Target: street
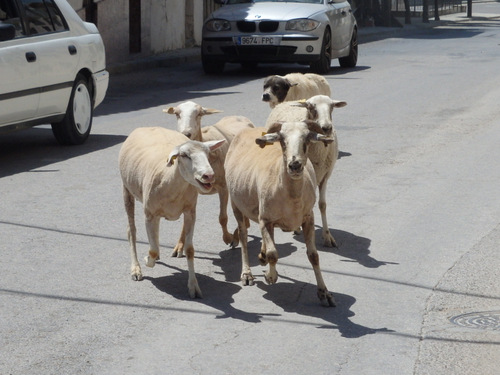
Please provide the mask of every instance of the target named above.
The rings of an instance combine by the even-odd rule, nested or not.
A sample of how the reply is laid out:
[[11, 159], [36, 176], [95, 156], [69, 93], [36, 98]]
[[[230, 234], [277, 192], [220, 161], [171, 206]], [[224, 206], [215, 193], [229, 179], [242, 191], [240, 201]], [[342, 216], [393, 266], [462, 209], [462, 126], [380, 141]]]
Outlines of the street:
[[[347, 107], [334, 109], [334, 123], [341, 153], [327, 187], [328, 222], [339, 248], [322, 247], [320, 210], [315, 207], [316, 239], [323, 276], [338, 305], [334, 309], [321, 306], [316, 295], [316, 283], [302, 236], [276, 230], [278, 283], [267, 286], [258, 258], [261, 235], [255, 222], [249, 227], [249, 255], [256, 286], [241, 286], [241, 250], [224, 245], [218, 221], [219, 205], [217, 195], [199, 196], [194, 237], [196, 275], [204, 298], [190, 300], [187, 290], [187, 259], [169, 257], [180, 233], [182, 221], [161, 221], [161, 259], [153, 269], [142, 266], [144, 281], [132, 281], [118, 157], [121, 145], [133, 128], [160, 125], [175, 130], [176, 119], [161, 110], [188, 100], [225, 112], [202, 117], [202, 125], [209, 125], [228, 115], [243, 115], [262, 127], [271, 109], [260, 98], [265, 76], [308, 70], [300, 65], [260, 65], [252, 73], [230, 65], [222, 76], [204, 76], [199, 62], [172, 68], [157, 68], [112, 76], [105, 101], [97, 109], [88, 143], [77, 147], [59, 147], [48, 126], [0, 136], [0, 254], [0, 374], [241, 374], [440, 375], [497, 375], [500, 364], [500, 263], [498, 247], [500, 240], [500, 71], [500, 2], [484, 4], [485, 11], [470, 20], [441, 21], [440, 26], [396, 33], [390, 37], [360, 45], [358, 67], [343, 70], [335, 60], [327, 77], [334, 99], [347, 101]], [[141, 203], [135, 203], [139, 260], [149, 251]], [[237, 225], [229, 207], [229, 231]]]

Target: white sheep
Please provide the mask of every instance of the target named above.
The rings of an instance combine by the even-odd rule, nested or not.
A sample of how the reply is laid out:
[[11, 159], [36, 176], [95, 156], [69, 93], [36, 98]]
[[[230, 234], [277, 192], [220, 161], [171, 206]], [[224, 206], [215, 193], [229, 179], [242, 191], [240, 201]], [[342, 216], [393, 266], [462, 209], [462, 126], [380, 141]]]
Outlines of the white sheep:
[[344, 101], [333, 100], [329, 97], [324, 95], [316, 95], [304, 101], [294, 102], [283, 102], [276, 106], [271, 112], [266, 122], [266, 127], [269, 127], [276, 122], [281, 121], [297, 121], [312, 120], [317, 122], [321, 127], [325, 135], [334, 139], [334, 141], [325, 147], [321, 144], [312, 144], [309, 150], [309, 160], [312, 162], [315, 172], [319, 190], [319, 194], [318, 205], [320, 210], [322, 221], [322, 235], [324, 245], [330, 247], [337, 247], [336, 241], [330, 232], [327, 220], [326, 211], [326, 187], [338, 157], [338, 144], [337, 135], [333, 125], [333, 121], [332, 116], [334, 108], [343, 107], [348, 104]]
[[[163, 110], [165, 113], [177, 115], [177, 130], [191, 139], [199, 141], [208, 141], [220, 139], [225, 139], [226, 143], [215, 152], [209, 155], [209, 160], [215, 172], [215, 178], [214, 189], [207, 194], [218, 193], [220, 205], [219, 222], [223, 232], [223, 241], [227, 244], [232, 244], [234, 235], [237, 237], [237, 232], [233, 235], [228, 232], [227, 225], [228, 220], [227, 209], [229, 195], [227, 189], [225, 177], [224, 164], [227, 151], [234, 136], [242, 130], [248, 128], [253, 128], [254, 126], [250, 120], [243, 116], [228, 116], [224, 117], [214, 125], [210, 126], [201, 127], [201, 118], [206, 115], [223, 112], [222, 111], [204, 107], [191, 101], [187, 101], [175, 107], [170, 107]], [[179, 244], [174, 250], [173, 255], [182, 256], [182, 244]]]
[[306, 99], [316, 95], [322, 95], [331, 96], [331, 90], [327, 81], [323, 76], [311, 73], [301, 74], [303, 73], [291, 73], [284, 76], [275, 75], [267, 77], [264, 81], [262, 99], [263, 101], [268, 102], [270, 107], [273, 108], [278, 104], [286, 101], [290, 101]]
[[212, 141], [204, 143], [190, 140], [181, 133], [159, 127], [150, 128], [137, 128], [129, 135], [123, 144], [119, 154], [119, 166], [123, 184], [123, 197], [128, 220], [128, 236], [131, 254], [131, 275], [133, 280], [139, 280], [143, 278], [136, 252], [135, 200], [142, 202], [145, 216], [146, 229], [150, 246], [149, 252], [145, 259], [146, 265], [151, 268], [159, 258], [159, 229], [160, 219], [177, 220], [183, 213], [184, 221], [184, 228], [182, 240], [185, 245], [189, 274], [188, 289], [190, 297], [201, 297], [201, 293], [194, 270], [194, 250], [192, 241], [193, 237], [198, 191], [206, 193], [214, 187], [214, 172], [208, 161], [208, 154], [223, 145], [225, 140]]
[[[309, 260], [314, 270], [318, 288], [318, 296], [322, 304], [328, 306], [335, 306], [333, 297], [327, 289], [320, 270], [318, 253], [315, 244], [313, 207], [315, 202], [316, 181], [313, 166], [307, 158], [309, 145], [314, 142], [330, 143], [334, 140], [321, 134], [322, 130], [315, 122], [307, 122], [296, 122], [276, 123], [268, 129], [260, 128], [244, 130], [235, 137], [229, 148], [225, 164], [226, 176], [234, 214], [238, 224], [241, 243], [242, 259], [242, 271], [241, 278], [243, 285], [252, 285], [254, 281], [250, 268], [248, 258], [246, 220], [251, 219], [259, 224], [262, 236], [262, 246], [259, 258], [262, 265], [269, 264], [269, 269], [265, 274], [266, 281], [271, 284], [276, 283], [278, 276], [276, 269], [278, 254], [274, 241], [274, 228], [278, 227], [288, 232], [302, 225]], [[281, 146], [272, 144], [277, 141]]]

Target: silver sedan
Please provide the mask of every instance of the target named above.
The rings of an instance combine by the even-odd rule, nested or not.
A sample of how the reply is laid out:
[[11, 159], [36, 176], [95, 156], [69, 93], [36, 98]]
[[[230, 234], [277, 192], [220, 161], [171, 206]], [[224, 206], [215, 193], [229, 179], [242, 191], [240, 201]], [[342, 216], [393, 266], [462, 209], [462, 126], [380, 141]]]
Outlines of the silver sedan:
[[239, 63], [250, 68], [260, 62], [269, 63], [291, 62], [309, 65], [314, 73], [324, 74], [329, 71], [332, 59], [338, 58], [341, 67], [354, 67], [357, 63], [358, 48], [357, 39], [357, 25], [349, 2], [341, 0], [296, 0], [292, 1], [274, 0], [215, 0], [224, 5], [209, 16], [204, 22], [202, 36], [202, 64], [206, 74], [217, 74], [223, 71], [225, 63]]

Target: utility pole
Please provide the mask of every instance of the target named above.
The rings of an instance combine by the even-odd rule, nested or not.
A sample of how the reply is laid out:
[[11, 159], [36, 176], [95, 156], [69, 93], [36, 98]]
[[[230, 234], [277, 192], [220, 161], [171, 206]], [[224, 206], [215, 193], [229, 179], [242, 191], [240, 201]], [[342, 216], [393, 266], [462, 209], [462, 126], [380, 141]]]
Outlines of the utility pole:
[[467, 16], [468, 18], [472, 18], [472, 0], [467, 0]]

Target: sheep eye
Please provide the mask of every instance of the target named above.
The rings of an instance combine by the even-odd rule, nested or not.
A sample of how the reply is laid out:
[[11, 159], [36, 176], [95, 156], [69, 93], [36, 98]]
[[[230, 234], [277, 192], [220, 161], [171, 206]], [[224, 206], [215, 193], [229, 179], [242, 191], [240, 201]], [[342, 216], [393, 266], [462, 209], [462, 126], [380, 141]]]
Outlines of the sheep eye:
[[191, 159], [190, 156], [184, 153], [181, 153], [179, 156], [189, 159]]

